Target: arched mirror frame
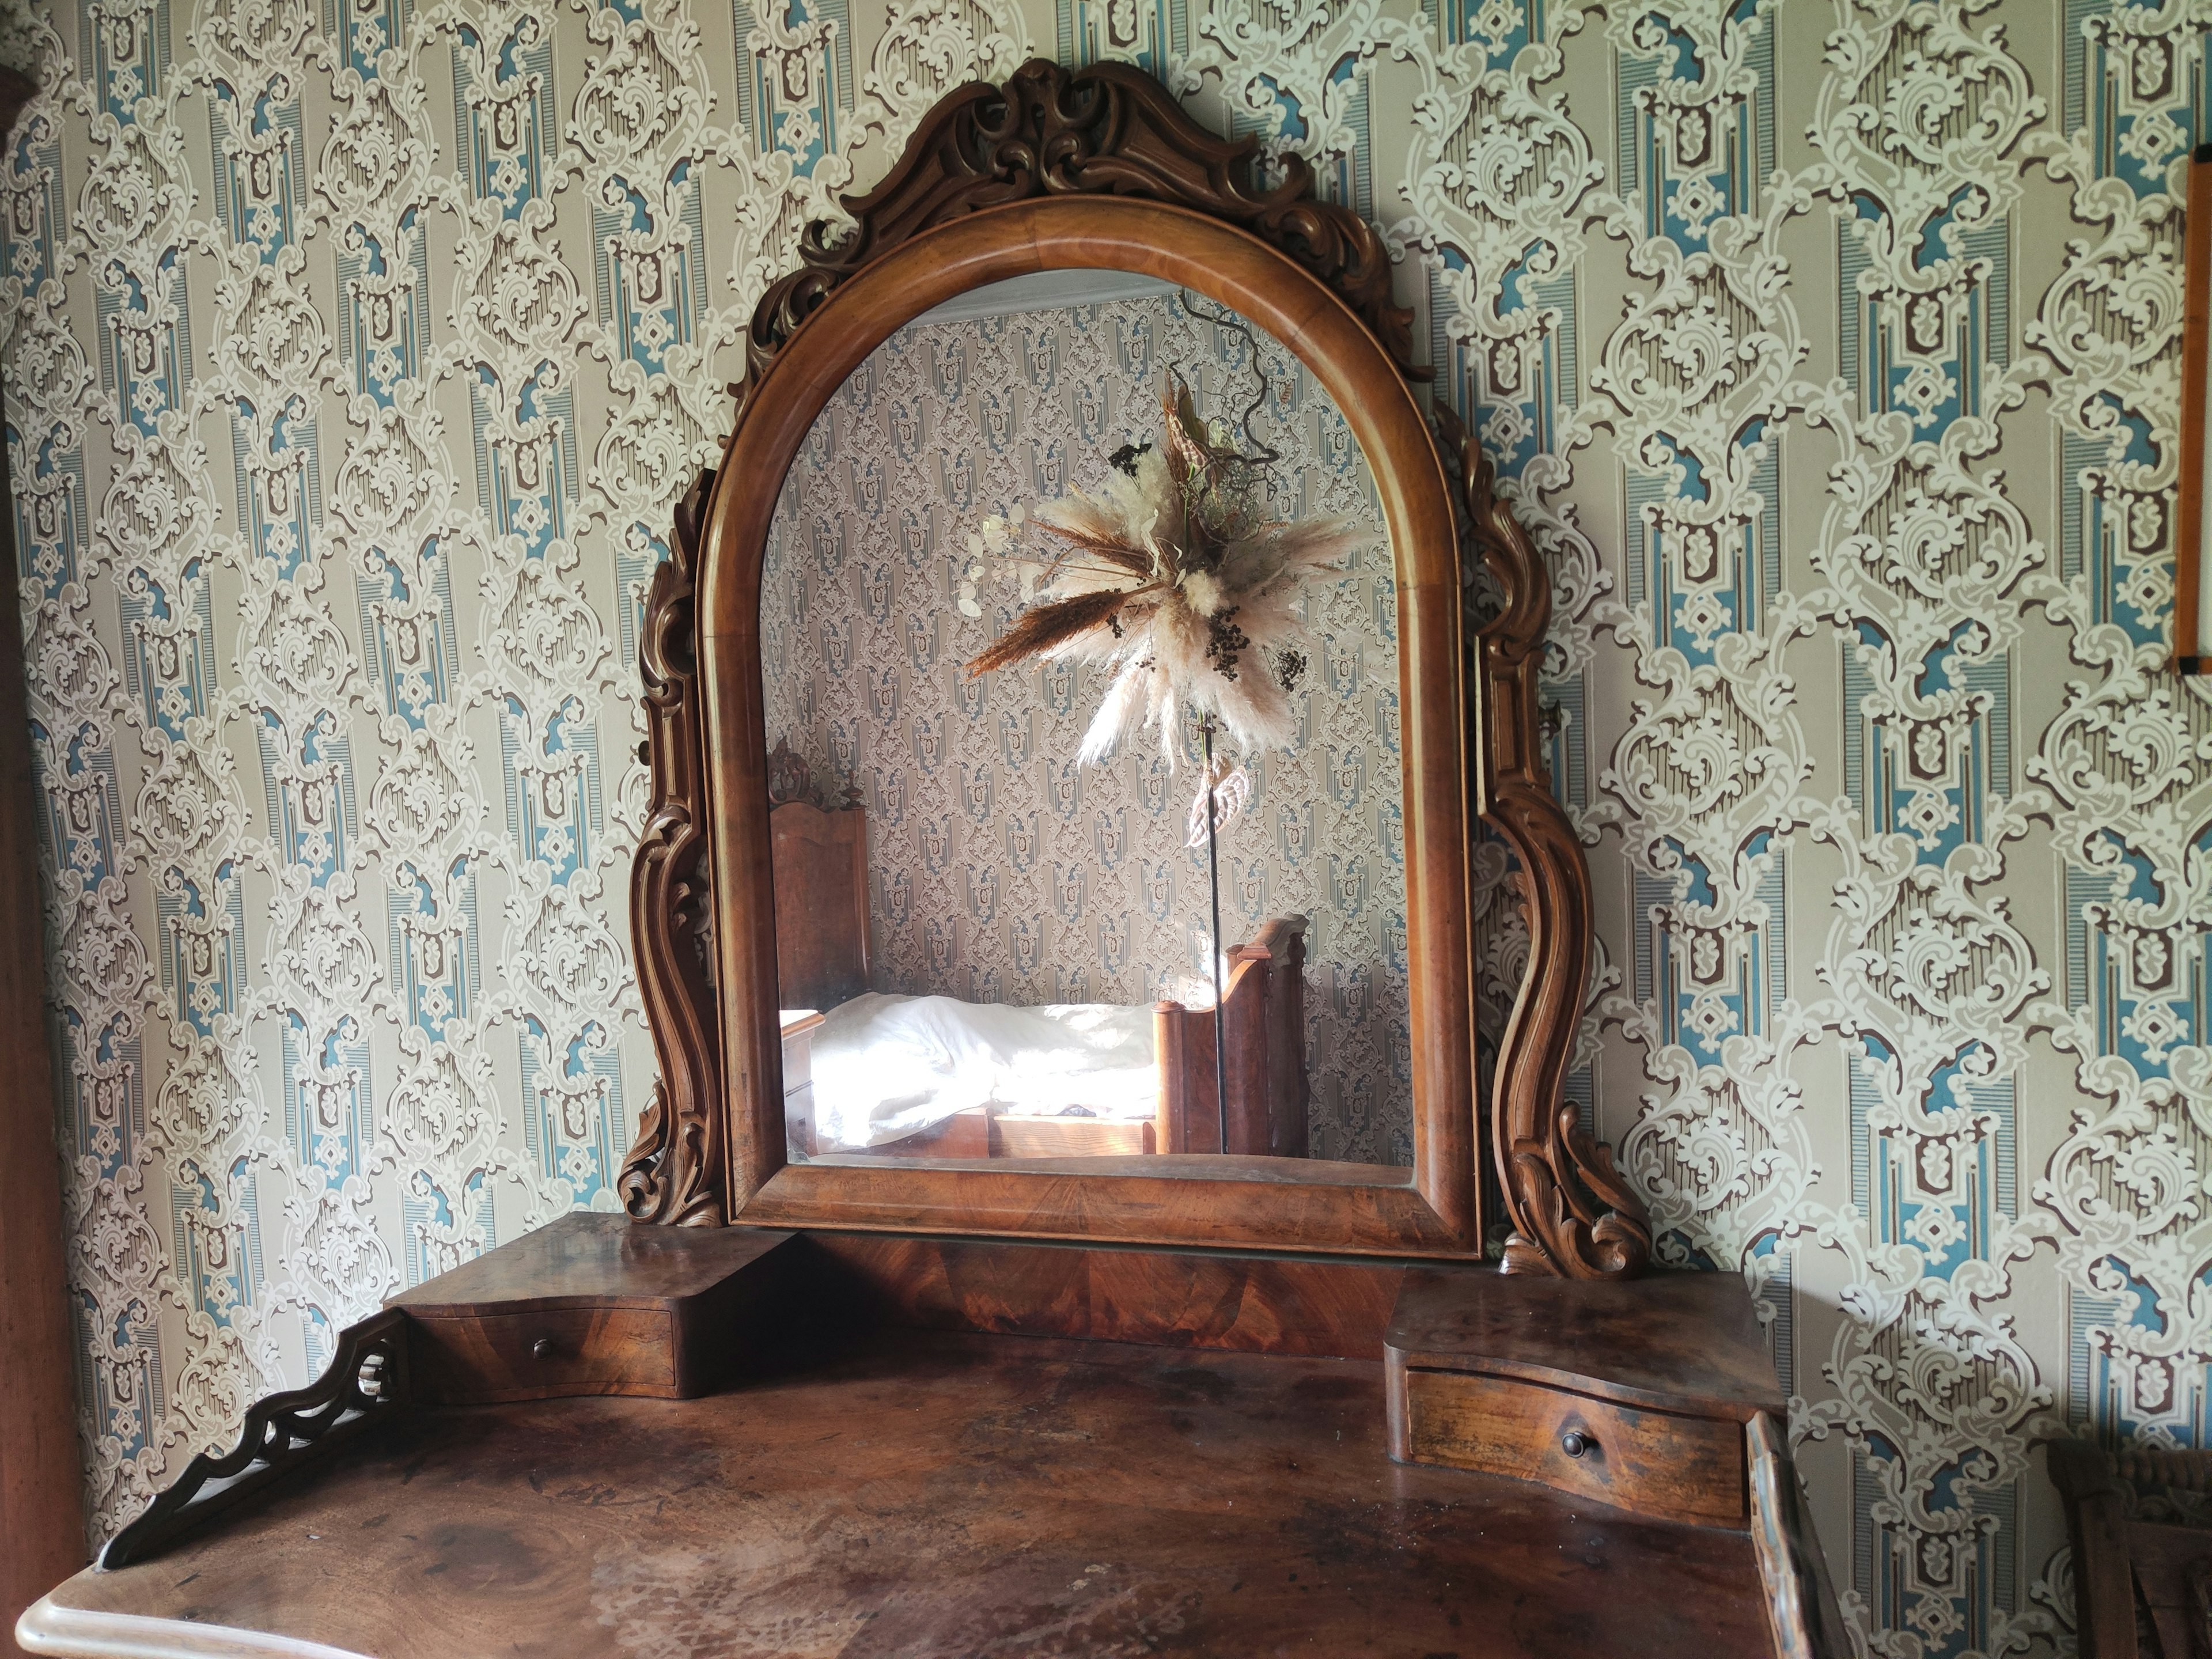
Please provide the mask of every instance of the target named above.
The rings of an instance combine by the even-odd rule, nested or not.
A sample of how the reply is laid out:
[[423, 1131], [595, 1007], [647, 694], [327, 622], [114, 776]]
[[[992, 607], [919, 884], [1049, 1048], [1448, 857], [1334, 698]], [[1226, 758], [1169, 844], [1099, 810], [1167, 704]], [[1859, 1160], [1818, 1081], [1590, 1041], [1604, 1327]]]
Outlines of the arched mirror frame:
[[[1490, 488], [1488, 468], [1446, 413], [1433, 435], [1410, 389], [1409, 315], [1390, 300], [1389, 259], [1371, 229], [1348, 211], [1312, 200], [1302, 164], [1273, 191], [1245, 187], [1256, 146], [1206, 135], [1145, 75], [1111, 64], [1072, 74], [1040, 59], [1000, 87], [978, 83], [941, 101], [884, 185], [848, 204], [858, 228], [833, 247], [812, 228], [801, 268], [771, 288], [757, 313], [724, 463], [678, 508], [674, 555], [651, 589], [643, 640], [653, 805], [632, 879], [638, 975], [663, 1074], [622, 1179], [626, 1206], [641, 1221], [824, 1226], [1369, 1254], [1467, 1256], [1483, 1248], [1468, 858], [1478, 814], [1504, 834], [1524, 867], [1531, 966], [1498, 1046], [1490, 1136], [1513, 1231], [1506, 1267], [1585, 1277], [1633, 1274], [1649, 1256], [1649, 1224], [1560, 1091], [1582, 1000], [1589, 939], [1589, 879], [1578, 845], [1542, 776], [1535, 675], [1550, 598], [1540, 562]], [[1412, 1170], [1206, 1156], [991, 1164], [786, 1160], [758, 645], [763, 553], [782, 479], [818, 413], [850, 374], [895, 330], [958, 292], [1042, 269], [1115, 268], [1164, 277], [1233, 307], [1286, 343], [1330, 392], [1369, 457], [1399, 580], [1415, 1121]], [[1463, 634], [1458, 543], [1464, 521], [1504, 592], [1500, 612], [1476, 635]]]

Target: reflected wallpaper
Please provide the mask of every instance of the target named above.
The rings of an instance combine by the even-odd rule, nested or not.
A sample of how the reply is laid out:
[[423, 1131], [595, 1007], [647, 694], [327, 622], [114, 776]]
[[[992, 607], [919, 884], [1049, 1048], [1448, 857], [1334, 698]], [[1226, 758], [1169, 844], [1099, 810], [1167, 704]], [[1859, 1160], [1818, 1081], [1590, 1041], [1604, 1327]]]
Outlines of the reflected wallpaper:
[[[1236, 420], [1258, 392], [1246, 339], [1164, 295], [982, 320], [916, 322], [881, 345], [825, 408], [784, 483], [763, 573], [763, 686], [769, 746], [788, 740], [825, 796], [857, 787], [868, 817], [875, 989], [992, 1003], [1209, 1001], [1210, 891], [1204, 846], [1186, 846], [1203, 751], [1189, 722], [1172, 757], [1147, 735], [1100, 766], [1075, 763], [1106, 677], [1060, 662], [968, 677], [963, 665], [1006, 630], [1021, 600], [1007, 566], [969, 552], [981, 519], [1097, 487], [1121, 445], [1159, 441], [1159, 390], [1170, 368], [1187, 378], [1206, 416]], [[1293, 698], [1301, 727], [1293, 748], [1253, 759], [1250, 803], [1219, 835], [1223, 939], [1233, 947], [1276, 915], [1309, 916], [1306, 1046], [1313, 1156], [1409, 1165], [1412, 1115], [1395, 586], [1367, 465], [1329, 396], [1277, 342], [1261, 341], [1259, 368], [1273, 394], [1250, 428], [1258, 442], [1282, 453], [1273, 512], [1287, 518], [1351, 515], [1374, 526], [1376, 545], [1305, 592], [1307, 623], [1321, 646]], [[975, 619], [957, 608], [964, 576], [981, 563]]]
[[49, 868], [49, 944], [88, 1496], [103, 1533], [390, 1292], [576, 1205], [601, 1205], [651, 1074], [629, 974], [624, 872], [643, 797], [634, 659], [639, 602], [680, 490], [716, 447], [750, 306], [839, 191], [872, 183], [940, 90], [1036, 55], [1147, 64], [1210, 125], [1298, 150], [1388, 237], [1437, 385], [1491, 448], [1555, 575], [1553, 768], [1597, 877], [1599, 956], [1576, 1091], [1649, 1199], [1674, 1258], [1750, 1276], [1766, 1309], [1820, 1531], [1856, 1628], [1887, 1659], [2069, 1650], [2071, 1566], [2037, 1437], [2069, 1431], [2201, 1445], [2212, 1400], [2212, 694], [2166, 671], [2181, 317], [2179, 183], [2208, 112], [2204, 0], [61, 0], [6, 29], [46, 88], [0, 164], [6, 412]]

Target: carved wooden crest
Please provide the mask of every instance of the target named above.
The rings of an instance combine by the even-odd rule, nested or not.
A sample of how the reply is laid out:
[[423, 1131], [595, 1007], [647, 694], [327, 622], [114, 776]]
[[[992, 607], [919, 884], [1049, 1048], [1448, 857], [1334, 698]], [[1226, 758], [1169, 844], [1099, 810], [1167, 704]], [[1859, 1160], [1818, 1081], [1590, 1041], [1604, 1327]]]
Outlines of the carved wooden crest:
[[946, 95], [924, 119], [897, 166], [872, 191], [842, 201], [856, 224], [833, 245], [827, 222], [811, 224], [802, 239], [801, 267], [772, 284], [757, 307], [748, 337], [746, 380], [732, 386], [741, 420], [751, 394], [784, 343], [844, 280], [921, 230], [977, 210], [1037, 196], [1091, 193], [1142, 196], [1205, 212], [1251, 231], [1289, 254], [1340, 295], [1361, 316], [1409, 379], [1431, 378], [1412, 357], [1411, 311], [1394, 302], [1389, 254], [1373, 228], [1350, 210], [1315, 199], [1310, 167], [1296, 155], [1285, 160], [1281, 182], [1265, 190], [1253, 188], [1258, 139], [1224, 140], [1197, 126], [1158, 82], [1140, 70], [1112, 63], [1073, 71], [1042, 58], [1024, 63], [1003, 86], [978, 82]]
[[848, 785], [833, 797], [825, 790], [817, 790], [807, 760], [791, 748], [787, 738], [780, 738], [768, 761], [768, 793], [774, 806], [802, 802], [825, 812], [856, 809], [863, 798], [860, 790]]

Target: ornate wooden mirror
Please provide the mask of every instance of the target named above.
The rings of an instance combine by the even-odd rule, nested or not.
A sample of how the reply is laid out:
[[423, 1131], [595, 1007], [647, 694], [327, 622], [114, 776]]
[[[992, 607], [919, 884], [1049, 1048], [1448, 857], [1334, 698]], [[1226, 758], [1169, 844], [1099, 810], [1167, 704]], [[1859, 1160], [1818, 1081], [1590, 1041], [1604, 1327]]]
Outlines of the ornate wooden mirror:
[[[664, 1077], [623, 1182], [635, 1218], [1440, 1256], [1480, 1255], [1488, 1228], [1479, 1160], [1495, 1157], [1514, 1267], [1605, 1277], [1638, 1272], [1650, 1252], [1642, 1212], [1561, 1095], [1589, 944], [1587, 872], [1540, 769], [1535, 674], [1549, 599], [1541, 568], [1447, 410], [1430, 422], [1380, 239], [1349, 211], [1314, 200], [1302, 164], [1271, 189], [1250, 183], [1256, 145], [1207, 136], [1141, 73], [1039, 64], [946, 99], [840, 241], [815, 227], [801, 264], [761, 301], [724, 465], [686, 499], [645, 629], [654, 810], [633, 880], [638, 968]], [[1490, 1109], [1478, 1097], [1468, 876], [1479, 819], [1504, 834], [1523, 868], [1531, 968], [1497, 1053]], [[1464, 616], [1463, 548], [1486, 562], [1504, 602], [1479, 625]]]
[[[1536, 675], [1549, 603], [1541, 567], [1450, 416], [1425, 417], [1382, 246], [1354, 216], [1310, 199], [1303, 168], [1264, 191], [1246, 182], [1254, 147], [1208, 138], [1135, 71], [1035, 65], [949, 98], [834, 247], [822, 235], [759, 307], [724, 464], [686, 499], [646, 618], [653, 806], [631, 891], [641, 981], [664, 1076], [621, 1182], [631, 1218], [576, 1212], [424, 1283], [341, 1334], [321, 1381], [254, 1405], [234, 1449], [198, 1457], [102, 1558], [25, 1614], [27, 1644], [60, 1653], [548, 1651], [785, 1652], [799, 1636], [851, 1651], [1443, 1652], [1482, 1630], [1488, 1651], [1801, 1656], [1847, 1652], [1780, 1429], [1788, 1411], [1746, 1283], [1731, 1273], [1632, 1276], [1649, 1258], [1649, 1224], [1562, 1093], [1590, 946], [1587, 871], [1541, 771]], [[1488, 823], [1518, 856], [1530, 964], [1480, 1097], [1469, 915], [1472, 838]], [[1477, 1259], [1501, 1221], [1508, 1276]]]

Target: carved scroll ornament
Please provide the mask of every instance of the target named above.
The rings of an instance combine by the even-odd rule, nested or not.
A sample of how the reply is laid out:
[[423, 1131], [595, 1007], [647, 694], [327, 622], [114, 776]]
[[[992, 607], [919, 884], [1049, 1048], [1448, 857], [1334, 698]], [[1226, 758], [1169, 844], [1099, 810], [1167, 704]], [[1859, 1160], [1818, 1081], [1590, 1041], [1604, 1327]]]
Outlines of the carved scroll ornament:
[[702, 719], [696, 641], [696, 574], [703, 515], [715, 474], [703, 471], [678, 507], [671, 559], [657, 570], [647, 595], [641, 651], [651, 772], [649, 813], [631, 873], [631, 917], [636, 969], [660, 1074], [619, 1179], [618, 1188], [628, 1212], [636, 1220], [716, 1226], [726, 1221], [718, 1023], [708, 964], [709, 883]]
[[1145, 197], [1195, 210], [1238, 226], [1284, 251], [1338, 294], [1363, 319], [1408, 379], [1431, 377], [1412, 357], [1411, 311], [1394, 302], [1390, 258], [1377, 233], [1354, 212], [1314, 198], [1311, 170], [1301, 157], [1285, 158], [1280, 183], [1262, 191], [1250, 187], [1260, 145], [1256, 137], [1225, 141], [1200, 128], [1148, 74], [1112, 63], [1073, 71], [1040, 58], [1024, 64], [1003, 85], [977, 82], [950, 93], [927, 114], [896, 167], [872, 192], [842, 199], [855, 225], [834, 243], [826, 221], [810, 225], [802, 240], [801, 267], [772, 284], [757, 307], [749, 331], [746, 380], [732, 386], [741, 420], [752, 393], [785, 342], [842, 283], [891, 248], [926, 228], [980, 210], [1040, 196], [1099, 193]]
[[386, 1310], [340, 1332], [334, 1353], [324, 1373], [305, 1389], [270, 1395], [248, 1408], [237, 1444], [222, 1455], [204, 1453], [193, 1457], [173, 1483], [107, 1542], [98, 1560], [101, 1571], [112, 1571], [153, 1557], [216, 1513], [346, 1440], [407, 1399], [407, 1320], [398, 1310]]
[[1543, 758], [1539, 676], [1551, 606], [1549, 576], [1527, 534], [1494, 492], [1492, 465], [1447, 406], [1438, 406], [1437, 421], [1445, 445], [1457, 454], [1468, 525], [1478, 550], [1504, 594], [1498, 613], [1470, 640], [1475, 659], [1470, 726], [1480, 720], [1487, 773], [1484, 817], [1509, 841], [1521, 865], [1530, 963], [1498, 1044], [1491, 1127], [1493, 1149], [1513, 1231], [1505, 1247], [1504, 1270], [1585, 1278], [1633, 1278], [1650, 1260], [1651, 1227], [1640, 1198], [1613, 1167], [1609, 1149], [1589, 1136], [1563, 1088], [1582, 1012], [1593, 930], [1589, 873], [1571, 823], [1551, 790]]

